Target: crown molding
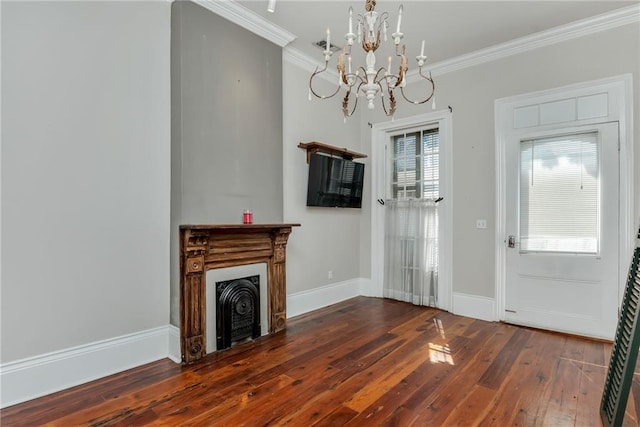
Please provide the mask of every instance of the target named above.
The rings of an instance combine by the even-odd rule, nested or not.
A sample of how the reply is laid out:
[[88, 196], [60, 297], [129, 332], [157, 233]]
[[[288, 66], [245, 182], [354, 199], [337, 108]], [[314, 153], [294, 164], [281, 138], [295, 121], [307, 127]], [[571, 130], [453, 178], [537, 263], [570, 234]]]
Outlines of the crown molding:
[[285, 47], [298, 37], [294, 34], [272, 23], [261, 16], [239, 4], [233, 0], [191, 0], [195, 3], [250, 31], [268, 40], [281, 47]]
[[[520, 53], [589, 35], [626, 25], [640, 22], [640, 4], [622, 8], [581, 20], [502, 43], [432, 64], [429, 69], [433, 76], [436, 76], [504, 58]], [[289, 47], [285, 51], [284, 59], [306, 70], [314, 72], [317, 62], [305, 53]], [[407, 82], [412, 83], [420, 80], [417, 69], [407, 72]], [[331, 82], [338, 77], [336, 72], [334, 76], [330, 74], [325, 78]]]
[[[640, 3], [605, 13], [499, 44], [432, 64], [429, 70], [434, 76], [440, 75], [525, 52], [535, 49], [630, 24], [640, 22]], [[232, 0], [192, 0], [197, 4], [284, 48], [283, 55], [284, 60], [312, 73], [318, 65], [317, 61], [301, 51], [287, 46], [298, 37]], [[407, 73], [408, 84], [420, 80], [416, 69]], [[319, 76], [328, 81], [337, 80], [337, 74], [329, 70]]]
[[[529, 35], [453, 58], [432, 64], [430, 71], [435, 76], [485, 63], [546, 46], [574, 39], [629, 24], [640, 22], [640, 4], [616, 10]], [[408, 83], [420, 80], [417, 70], [413, 70], [407, 74]]]

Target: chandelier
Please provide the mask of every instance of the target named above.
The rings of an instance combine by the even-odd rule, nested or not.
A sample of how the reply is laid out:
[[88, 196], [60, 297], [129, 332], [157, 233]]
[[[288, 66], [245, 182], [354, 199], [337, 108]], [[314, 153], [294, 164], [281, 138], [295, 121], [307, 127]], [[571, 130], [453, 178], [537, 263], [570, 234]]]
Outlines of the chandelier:
[[[309, 81], [309, 101], [312, 95], [321, 99], [331, 98], [344, 88], [344, 97], [342, 103], [342, 110], [345, 120], [355, 112], [360, 96], [365, 96], [369, 109], [375, 109], [374, 100], [379, 93], [385, 114], [392, 117], [396, 110], [395, 90], [399, 89], [402, 96], [408, 102], [416, 105], [425, 103], [433, 99], [432, 106], [435, 110], [435, 101], [434, 97], [435, 85], [430, 72], [427, 76], [422, 70], [427, 58], [424, 54], [425, 41], [422, 42], [420, 55], [416, 57], [419, 75], [427, 86], [428, 95], [423, 100], [410, 100], [405, 93], [407, 67], [407, 59], [405, 55], [406, 46], [400, 43], [404, 36], [401, 29], [403, 6], [399, 7], [396, 30], [391, 36], [395, 45], [395, 55], [400, 59], [395, 74], [393, 70], [392, 57], [388, 56], [387, 67], [376, 68], [376, 59], [375, 52], [381, 44], [381, 39], [386, 42], [389, 24], [387, 11], [379, 15], [375, 10], [376, 0], [365, 0], [366, 13], [357, 16], [356, 28], [357, 34], [353, 33], [353, 8], [349, 7], [348, 32], [345, 36], [346, 43], [337, 60], [338, 84], [332, 94], [320, 95], [313, 87], [314, 78], [327, 70], [332, 54], [329, 29], [327, 29], [326, 47], [324, 53], [325, 64], [323, 69], [316, 68]], [[351, 49], [356, 39], [366, 53], [365, 66], [359, 67], [353, 72]]]

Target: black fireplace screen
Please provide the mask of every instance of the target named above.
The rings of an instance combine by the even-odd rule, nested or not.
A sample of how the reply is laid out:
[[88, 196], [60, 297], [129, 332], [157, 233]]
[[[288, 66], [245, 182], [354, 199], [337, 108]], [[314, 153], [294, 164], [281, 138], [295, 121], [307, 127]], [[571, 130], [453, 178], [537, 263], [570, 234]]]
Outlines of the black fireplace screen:
[[228, 348], [238, 342], [259, 337], [261, 332], [260, 317], [260, 284], [259, 275], [225, 281], [216, 282], [216, 318], [217, 340], [217, 350]]

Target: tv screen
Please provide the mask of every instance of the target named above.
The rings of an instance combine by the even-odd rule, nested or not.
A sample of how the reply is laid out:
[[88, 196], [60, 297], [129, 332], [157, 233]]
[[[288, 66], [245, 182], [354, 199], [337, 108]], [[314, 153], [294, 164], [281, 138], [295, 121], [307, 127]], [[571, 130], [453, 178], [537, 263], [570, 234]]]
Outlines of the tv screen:
[[364, 173], [364, 164], [345, 159], [313, 153], [310, 155], [307, 197], [307, 206], [354, 208], [361, 208]]

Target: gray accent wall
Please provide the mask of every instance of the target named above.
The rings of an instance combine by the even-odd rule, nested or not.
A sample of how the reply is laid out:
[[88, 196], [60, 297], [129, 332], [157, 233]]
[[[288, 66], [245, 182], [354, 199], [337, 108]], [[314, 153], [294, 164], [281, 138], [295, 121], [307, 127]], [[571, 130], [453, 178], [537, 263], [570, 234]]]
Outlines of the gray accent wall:
[[171, 324], [179, 325], [179, 264], [178, 228], [180, 224], [237, 224], [242, 222], [243, 209], [252, 209], [255, 223], [283, 223], [282, 78], [282, 51], [280, 47], [193, 3], [185, 1], [175, 1], [172, 6], [171, 29], [171, 112], [172, 116], [171, 153]]

